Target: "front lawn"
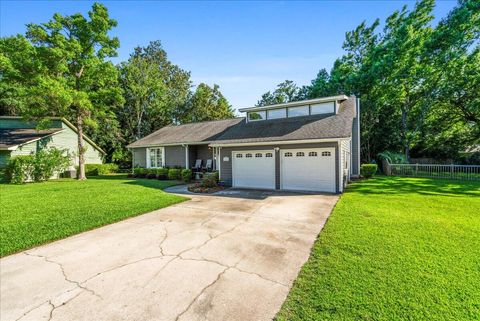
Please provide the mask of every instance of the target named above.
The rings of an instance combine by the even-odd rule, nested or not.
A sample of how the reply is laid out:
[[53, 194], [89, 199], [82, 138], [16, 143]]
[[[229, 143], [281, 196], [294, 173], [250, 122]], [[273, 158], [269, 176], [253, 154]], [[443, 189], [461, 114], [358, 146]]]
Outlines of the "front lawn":
[[304, 266], [278, 316], [277, 320], [480, 320], [480, 182], [474, 182], [388, 177], [380, 177], [352, 184], [341, 198], [315, 244], [308, 262]]
[[174, 204], [185, 200], [185, 198], [163, 192], [162, 189], [176, 183], [169, 181], [147, 180], [146, 179], [132, 180], [122, 176], [91, 178], [85, 181], [67, 180], [68, 179], [22, 185], [0, 184], [0, 204], [1, 210], [0, 233], [0, 254], [3, 256], [54, 240], [59, 239], [107, 224]]

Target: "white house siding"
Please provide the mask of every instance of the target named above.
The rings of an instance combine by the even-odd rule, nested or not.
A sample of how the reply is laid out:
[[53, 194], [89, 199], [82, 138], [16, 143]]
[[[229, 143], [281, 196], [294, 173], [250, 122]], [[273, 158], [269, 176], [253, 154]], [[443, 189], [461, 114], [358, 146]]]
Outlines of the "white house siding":
[[342, 181], [345, 185], [350, 179], [351, 159], [351, 140], [343, 140], [341, 143], [340, 153], [341, 169], [341, 173]]

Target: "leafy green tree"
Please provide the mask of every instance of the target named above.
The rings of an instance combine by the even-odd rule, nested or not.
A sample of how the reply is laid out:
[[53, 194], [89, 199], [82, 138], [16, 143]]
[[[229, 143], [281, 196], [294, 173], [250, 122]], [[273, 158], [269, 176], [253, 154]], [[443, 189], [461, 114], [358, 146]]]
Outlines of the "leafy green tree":
[[234, 111], [227, 100], [220, 91], [219, 86], [215, 84], [213, 88], [201, 82], [197, 87], [195, 91], [189, 99], [187, 107], [179, 120], [183, 123], [203, 121], [214, 120], [234, 118]]
[[124, 92], [125, 104], [123, 108], [118, 111], [118, 117], [125, 132], [125, 139], [130, 142], [140, 138], [163, 126], [176, 122], [187, 101], [191, 86], [190, 73], [183, 70], [169, 61], [166, 52], [162, 47], [160, 41], [153, 41], [146, 47], [137, 47], [130, 56], [129, 60], [120, 64], [120, 82]]
[[257, 106], [263, 106], [275, 104], [285, 103], [293, 101], [301, 100], [304, 94], [301, 87], [300, 89], [293, 81], [289, 80], [285, 80], [285, 81], [279, 84], [276, 89], [272, 92], [268, 92], [262, 95], [261, 99], [257, 102]]
[[[86, 127], [97, 127], [99, 120], [113, 117], [112, 110], [123, 103], [122, 93], [118, 85], [117, 68], [104, 58], [115, 56], [120, 41], [115, 37], [109, 37], [108, 32], [117, 25], [116, 21], [110, 18], [105, 6], [95, 2], [87, 18], [80, 14], [66, 16], [56, 13], [48, 23], [27, 25], [26, 39], [30, 40], [30, 44], [26, 43], [23, 37], [19, 37], [1, 40], [7, 49], [2, 54], [2, 67], [5, 60], [8, 79], [14, 79], [15, 83], [9, 88], [2, 88], [2, 105], [6, 99], [10, 99], [10, 105], [20, 109], [20, 114], [25, 117], [45, 121], [48, 116], [63, 116], [72, 120], [78, 132], [78, 145], [79, 179], [85, 179], [85, 154], [86, 148], [83, 137]], [[11, 45], [25, 48], [20, 61], [14, 62], [18, 54], [14, 54]], [[28, 63], [28, 59], [35, 59], [34, 63]]]

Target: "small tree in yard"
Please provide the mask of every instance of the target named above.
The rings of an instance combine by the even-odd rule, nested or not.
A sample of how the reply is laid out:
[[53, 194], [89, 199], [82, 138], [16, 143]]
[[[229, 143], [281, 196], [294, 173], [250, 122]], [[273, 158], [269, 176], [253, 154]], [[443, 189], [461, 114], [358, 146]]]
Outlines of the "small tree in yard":
[[117, 81], [117, 70], [111, 62], [105, 61], [106, 57], [116, 56], [116, 50], [119, 46], [119, 40], [115, 37], [109, 37], [108, 32], [117, 25], [116, 21], [109, 18], [108, 11], [103, 5], [95, 3], [88, 14], [89, 20], [79, 13], [69, 16], [63, 16], [57, 13], [48, 23], [27, 25], [27, 37], [31, 42], [34, 49], [34, 58], [40, 61], [43, 65], [35, 75], [34, 86], [28, 90], [25, 96], [25, 107], [22, 113], [26, 118], [43, 120], [45, 116], [60, 115], [73, 119], [78, 132], [78, 150], [79, 168], [78, 179], [85, 179], [85, 153], [86, 149], [83, 136], [85, 126], [95, 126], [100, 115], [108, 113], [111, 106], [119, 103], [123, 100]]

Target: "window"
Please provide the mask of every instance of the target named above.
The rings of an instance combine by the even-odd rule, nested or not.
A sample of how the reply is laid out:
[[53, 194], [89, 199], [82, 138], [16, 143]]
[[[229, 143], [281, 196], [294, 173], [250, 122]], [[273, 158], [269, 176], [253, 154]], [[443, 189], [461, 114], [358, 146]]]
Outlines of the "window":
[[288, 117], [309, 116], [309, 106], [300, 106], [298, 107], [290, 107], [288, 110]]
[[322, 154], [322, 156], [331, 156], [331, 152], [327, 151], [323, 151]]
[[236, 158], [242, 158], [243, 156], [243, 154], [236, 154]]
[[301, 157], [305, 156], [304, 152], [297, 152], [296, 155], [297, 157]]
[[256, 112], [249, 112], [248, 115], [248, 120], [250, 121], [265, 120], [266, 118], [266, 111], [260, 111]]
[[287, 152], [283, 155], [286, 157], [291, 157], [294, 155], [290, 152]]
[[256, 153], [255, 156], [257, 158], [261, 158], [262, 157], [262, 153]]
[[267, 153], [266, 152], [265, 157], [273, 157], [273, 154], [271, 153]]
[[310, 152], [309, 152], [308, 156], [314, 157], [317, 156], [317, 152], [312, 152], [314, 151]]
[[281, 108], [283, 109], [276, 109], [268, 110], [267, 113], [267, 118], [270, 119], [286, 118], [286, 108]]
[[323, 114], [334, 113], [335, 111], [335, 107], [334, 102], [327, 102], [329, 103], [324, 103], [311, 105], [311, 114], [314, 115], [319, 114]]
[[163, 148], [159, 147], [161, 148], [150, 148], [149, 151], [149, 158], [150, 162], [149, 167], [154, 168], [158, 168], [163, 167]]
[[244, 156], [247, 158], [252, 158], [252, 154], [248, 153]]

